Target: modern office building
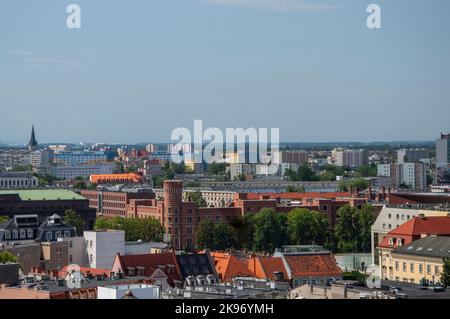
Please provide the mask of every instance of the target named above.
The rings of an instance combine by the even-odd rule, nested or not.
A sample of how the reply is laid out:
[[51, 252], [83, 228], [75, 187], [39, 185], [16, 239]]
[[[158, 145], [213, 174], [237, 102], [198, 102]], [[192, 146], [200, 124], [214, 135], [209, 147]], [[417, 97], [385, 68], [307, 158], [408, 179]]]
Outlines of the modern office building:
[[436, 140], [436, 179], [438, 184], [450, 184], [450, 134], [441, 134], [441, 138]]
[[115, 258], [117, 254], [125, 254], [125, 232], [121, 230], [99, 230], [95, 231], [85, 231], [84, 235], [86, 247], [86, 251], [88, 258], [88, 264], [90, 268], [112, 269]]

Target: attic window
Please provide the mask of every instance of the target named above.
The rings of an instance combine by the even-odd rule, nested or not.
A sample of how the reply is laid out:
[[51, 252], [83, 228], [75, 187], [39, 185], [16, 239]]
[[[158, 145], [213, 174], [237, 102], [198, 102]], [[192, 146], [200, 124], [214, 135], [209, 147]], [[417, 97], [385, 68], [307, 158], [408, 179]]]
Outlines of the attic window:
[[415, 246], [410, 246], [406, 249], [408, 250], [412, 250], [414, 247]]
[[389, 240], [389, 245], [394, 245], [394, 240], [395, 239], [391, 238]]
[[428, 248], [427, 251], [432, 251], [434, 249], [432, 248]]
[[415, 250], [418, 251], [422, 251], [423, 249], [423, 247], [419, 247]]

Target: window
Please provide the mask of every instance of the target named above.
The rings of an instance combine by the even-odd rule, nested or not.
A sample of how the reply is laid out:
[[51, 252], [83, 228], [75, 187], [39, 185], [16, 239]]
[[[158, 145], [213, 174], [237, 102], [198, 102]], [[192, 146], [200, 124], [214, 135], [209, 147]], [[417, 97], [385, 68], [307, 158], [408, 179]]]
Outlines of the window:
[[29, 238], [33, 238], [33, 230], [32, 229], [28, 229], [27, 232], [27, 237]]
[[407, 266], [405, 262], [402, 264], [402, 268], [403, 272], [406, 272], [407, 270]]
[[50, 231], [46, 232], [46, 239], [47, 241], [51, 241], [52, 239], [52, 233], [53, 232]]
[[429, 265], [427, 265], [427, 274], [431, 274], [431, 266]]
[[423, 272], [423, 265], [421, 264], [419, 264], [419, 273], [422, 274]]
[[399, 262], [395, 262], [395, 270], [398, 271], [399, 269]]
[[8, 229], [6, 232], [5, 230], [5, 239], [11, 239], [11, 233]]
[[89, 260], [92, 264], [93, 260], [93, 256], [91, 253], [89, 256]]
[[20, 237], [21, 239], [25, 239], [26, 237], [26, 231], [23, 229], [21, 229], [20, 232]]
[[55, 236], [56, 239], [61, 238], [61, 231], [56, 231]]
[[92, 249], [93, 245], [93, 241], [91, 239], [89, 242], [89, 245]]
[[395, 239], [391, 238], [389, 240], [389, 245], [394, 245], [394, 240]]
[[439, 267], [440, 266], [435, 266], [435, 275], [439, 275], [440, 274]]
[[67, 237], [71, 237], [70, 231], [65, 231], [64, 233], [64, 237], [69, 238]]
[[187, 227], [186, 230], [186, 234], [188, 235], [192, 235], [193, 234], [192, 227]]
[[13, 239], [18, 239], [18, 231], [17, 230], [13, 230]]
[[413, 273], [414, 273], [414, 264], [412, 263], [410, 263], [410, 272]]
[[187, 217], [187, 223], [192, 223], [192, 217]]

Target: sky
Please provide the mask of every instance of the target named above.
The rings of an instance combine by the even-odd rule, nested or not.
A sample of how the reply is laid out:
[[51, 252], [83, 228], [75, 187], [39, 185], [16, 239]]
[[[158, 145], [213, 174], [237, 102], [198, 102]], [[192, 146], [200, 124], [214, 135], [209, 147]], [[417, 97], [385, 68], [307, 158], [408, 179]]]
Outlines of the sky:
[[[355, 141], [433, 140], [450, 128], [450, 0], [125, 0], [0, 0], [0, 142], [27, 143], [33, 122], [38, 142], [95, 142], [118, 143], [169, 142], [172, 130], [178, 127], [193, 129], [193, 120], [202, 119], [204, 127], [233, 128], [279, 128], [281, 141], [310, 142]], [[380, 4], [382, 29], [368, 29], [366, 7], [372, 3]], [[66, 7], [73, 2], [81, 6], [81, 29], [68, 29]]]

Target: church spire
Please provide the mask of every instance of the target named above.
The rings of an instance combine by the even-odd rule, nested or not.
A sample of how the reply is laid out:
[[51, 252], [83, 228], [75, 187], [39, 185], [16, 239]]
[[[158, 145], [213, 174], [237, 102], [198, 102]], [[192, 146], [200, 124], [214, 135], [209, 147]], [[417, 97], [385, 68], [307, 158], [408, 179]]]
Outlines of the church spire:
[[30, 138], [28, 145], [28, 149], [31, 151], [36, 150], [38, 146], [38, 144], [35, 135], [34, 125], [32, 125], [31, 137]]

